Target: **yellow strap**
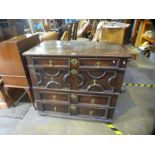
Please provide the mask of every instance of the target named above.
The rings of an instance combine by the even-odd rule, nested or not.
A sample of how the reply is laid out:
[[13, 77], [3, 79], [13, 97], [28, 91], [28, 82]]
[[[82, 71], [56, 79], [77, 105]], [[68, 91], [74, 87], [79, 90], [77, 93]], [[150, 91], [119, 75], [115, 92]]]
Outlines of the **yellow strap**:
[[132, 86], [134, 84], [129, 84], [127, 85]]
[[108, 128], [112, 129], [112, 128], [117, 130], [119, 131], [115, 131], [113, 130], [114, 133], [118, 135], [123, 135], [123, 133], [116, 128], [112, 123], [108, 123], [106, 124]]
[[134, 84], [134, 86], [139, 86], [139, 84]]
[[118, 135], [122, 135], [124, 134], [120, 131], [113, 131]]
[[145, 86], [145, 84], [140, 84], [140, 86]]
[[115, 128], [113, 124], [108, 124], [106, 125], [110, 128]]

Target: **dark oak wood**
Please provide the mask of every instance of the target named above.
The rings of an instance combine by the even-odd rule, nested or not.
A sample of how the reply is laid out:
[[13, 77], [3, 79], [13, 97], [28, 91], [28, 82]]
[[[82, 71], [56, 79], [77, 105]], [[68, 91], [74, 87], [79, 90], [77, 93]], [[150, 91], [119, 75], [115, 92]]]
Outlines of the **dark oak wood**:
[[68, 42], [62, 41], [45, 41], [24, 53], [23, 55], [27, 57], [28, 66], [30, 71], [33, 88], [35, 99], [35, 104], [38, 110], [42, 113], [58, 116], [63, 116], [69, 118], [82, 118], [88, 120], [104, 121], [106, 122], [112, 120], [114, 111], [117, 103], [117, 100], [119, 93], [120, 95], [124, 75], [128, 60], [130, 56], [124, 46], [111, 44], [101, 43], [85, 42], [85, 43], [73, 41]]
[[27, 92], [29, 96], [31, 101], [33, 102], [33, 95], [31, 89], [31, 84], [29, 72], [27, 67], [27, 63], [26, 58], [22, 56], [22, 53], [27, 50], [28, 50], [36, 45], [40, 43], [39, 36], [37, 35], [25, 35], [17, 37], [1, 42], [0, 45], [0, 75], [3, 80], [5, 89], [9, 88], [7, 87], [18, 88], [23, 88]]
[[109, 57], [116, 58], [130, 58], [130, 56], [127, 52], [127, 48], [126, 50], [123, 45], [111, 44], [104, 43], [100, 42], [96, 43], [92, 42], [78, 42], [77, 44], [77, 41], [45, 41], [31, 49], [24, 54], [24, 55], [39, 56], [47, 56], [58, 57], [56, 56], [63, 57], [88, 57], [101, 57], [105, 58], [106, 57], [111, 58]]

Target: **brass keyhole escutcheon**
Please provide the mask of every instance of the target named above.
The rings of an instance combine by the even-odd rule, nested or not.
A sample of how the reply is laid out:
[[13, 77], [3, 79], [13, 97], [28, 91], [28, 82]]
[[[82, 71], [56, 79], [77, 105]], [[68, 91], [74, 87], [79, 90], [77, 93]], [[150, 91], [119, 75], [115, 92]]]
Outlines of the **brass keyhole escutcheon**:
[[97, 67], [99, 68], [101, 64], [101, 61], [97, 61], [96, 64]]
[[73, 110], [77, 109], [76, 108], [76, 106], [72, 105], [69, 107]]
[[75, 75], [76, 73], [77, 75], [77, 70], [73, 69], [71, 70], [71, 74]]
[[49, 60], [49, 66], [52, 67], [53, 65], [53, 61], [51, 60]]
[[74, 58], [72, 60], [71, 58], [71, 63], [75, 65], [78, 63], [78, 60]]
[[89, 112], [89, 115], [93, 116], [91, 115], [93, 115], [93, 111], [91, 109]]
[[54, 111], [56, 112], [57, 111], [57, 107], [54, 107]]

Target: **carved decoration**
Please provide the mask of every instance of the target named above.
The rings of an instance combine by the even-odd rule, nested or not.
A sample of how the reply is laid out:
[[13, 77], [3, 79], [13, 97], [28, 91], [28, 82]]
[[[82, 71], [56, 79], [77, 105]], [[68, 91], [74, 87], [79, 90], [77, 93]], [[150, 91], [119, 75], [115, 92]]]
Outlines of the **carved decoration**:
[[46, 88], [50, 88], [50, 86], [55, 85], [59, 86], [58, 87], [58, 88], [62, 88], [62, 86], [60, 82], [56, 81], [55, 82], [53, 78], [51, 78], [51, 79], [48, 83], [47, 81]]
[[[103, 87], [101, 84], [97, 83], [97, 80], [101, 80], [104, 79], [105, 76], [109, 73], [113, 73], [113, 75], [107, 79], [107, 84], [110, 88], [111, 91], [114, 91], [114, 85], [113, 87], [111, 83], [112, 81], [112, 80], [116, 78], [117, 74], [117, 71], [113, 71], [109, 70], [108, 71], [106, 70], [102, 70], [102, 71], [101, 75], [99, 75], [97, 76], [92, 74], [91, 71], [92, 70], [89, 70], [84, 72], [87, 72], [88, 76], [93, 79], [91, 80], [93, 81], [92, 83], [88, 85], [86, 89], [88, 90], [86, 91], [90, 91], [94, 88], [93, 87], [99, 88], [99, 91], [103, 91], [101, 92], [105, 91], [104, 85]], [[84, 83], [84, 76], [83, 79], [82, 77], [83, 81], [80, 86], [82, 86]], [[84, 74], [79, 74], [82, 75]], [[92, 71], [93, 73], [93, 70]]]
[[43, 70], [45, 74], [45, 75], [49, 76], [54, 77], [58, 76], [61, 72], [58, 68], [57, 71], [55, 74], [51, 74], [46, 71], [46, 69], [43, 69]]
[[87, 72], [89, 76], [95, 79], [99, 79], [103, 78], [106, 74], [108, 72], [104, 71], [102, 72], [104, 73], [99, 76], [96, 76], [91, 74], [90, 70], [87, 71]]

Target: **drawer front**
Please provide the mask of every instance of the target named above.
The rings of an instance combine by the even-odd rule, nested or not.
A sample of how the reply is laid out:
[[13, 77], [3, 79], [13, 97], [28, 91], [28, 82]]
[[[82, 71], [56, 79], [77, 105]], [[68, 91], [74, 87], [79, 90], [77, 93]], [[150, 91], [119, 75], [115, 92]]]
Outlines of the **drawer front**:
[[89, 105], [91, 107], [115, 107], [116, 105], [117, 100], [118, 96], [119, 95], [97, 95], [83, 94], [79, 94], [78, 97], [78, 104], [80, 104], [82, 106]]
[[[119, 64], [123, 63], [121, 59], [117, 58], [96, 58], [98, 59], [93, 58], [87, 59], [89, 58], [70, 58], [72, 59], [66, 58], [49, 58], [34, 57], [33, 59], [35, 66], [29, 66], [30, 68], [30, 73], [32, 68], [32, 76], [31, 74], [33, 81], [33, 86], [36, 86], [42, 88], [56, 89], [73, 90], [98, 92], [120, 92], [123, 80], [124, 74], [124, 70], [119, 70]], [[107, 68], [109, 67], [114, 67], [112, 68]], [[36, 75], [33, 74], [35, 73]]]
[[33, 64], [36, 66], [44, 66], [49, 67], [64, 66], [69, 66], [69, 60], [65, 58], [55, 58], [43, 57], [45, 58], [39, 57], [34, 57], [33, 60]]
[[111, 70], [101, 69], [79, 69], [78, 74], [78, 87], [79, 91], [80, 91], [84, 90], [90, 92], [88, 91], [103, 92], [116, 92], [116, 91], [120, 92], [123, 80], [124, 75], [124, 71]]
[[62, 104], [66, 105], [69, 104], [70, 95], [67, 93], [54, 92], [48, 91], [38, 91], [34, 90], [35, 99], [38, 100], [39, 100], [52, 103], [53, 104], [60, 104], [64, 105]]
[[78, 109], [79, 115], [84, 115], [92, 117], [94, 116], [97, 117], [102, 117], [106, 119], [108, 115], [108, 109], [95, 109], [87, 108], [79, 107]]
[[36, 102], [37, 108], [37, 110], [42, 111], [48, 111], [58, 113], [68, 113], [69, 111], [68, 106], [67, 105], [53, 104], [47, 104], [39, 102]]
[[[41, 111], [48, 111], [62, 113], [68, 113], [68, 115], [75, 116], [84, 115], [90, 117], [101, 117], [105, 119], [107, 118], [111, 118], [113, 117], [113, 113], [115, 108], [118, 96], [119, 95], [96, 95], [73, 93], [64, 93], [56, 92], [52, 91], [34, 90], [34, 93], [36, 101], [35, 102], [38, 110]], [[76, 100], [77, 98], [77, 104], [75, 101], [75, 103], [72, 101]]]
[[79, 61], [79, 66], [82, 67], [93, 67], [97, 68], [110, 67], [119, 67], [119, 62], [120, 60], [116, 58], [111, 58], [113, 59], [107, 58], [95, 58], [97, 59], [93, 58], [80, 58]]
[[33, 85], [40, 87], [52, 89], [70, 89], [70, 71], [69, 69], [55, 68], [47, 68], [43, 67], [41, 68], [35, 68], [36, 80], [35, 79], [36, 83]]

